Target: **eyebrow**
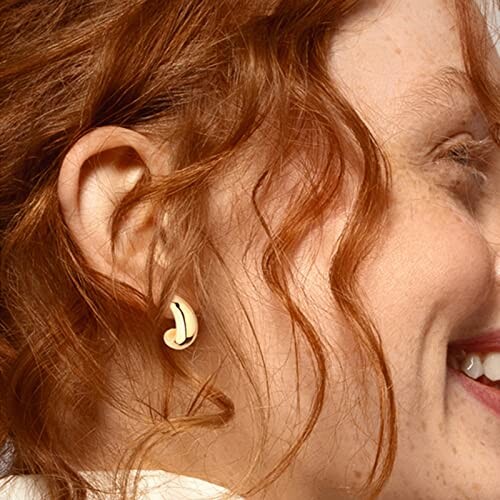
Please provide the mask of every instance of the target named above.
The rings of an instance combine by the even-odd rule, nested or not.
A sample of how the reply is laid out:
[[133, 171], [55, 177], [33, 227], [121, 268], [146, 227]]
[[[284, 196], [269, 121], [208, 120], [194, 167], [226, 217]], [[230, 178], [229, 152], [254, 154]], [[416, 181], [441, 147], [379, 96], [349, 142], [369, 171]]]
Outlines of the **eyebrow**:
[[421, 85], [419, 90], [432, 90], [436, 88], [436, 86], [449, 88], [451, 90], [458, 88], [465, 91], [467, 90], [471, 83], [469, 77], [465, 71], [453, 66], [446, 66], [443, 67], [429, 78], [425, 83]]
[[464, 95], [475, 100], [470, 79], [466, 72], [456, 67], [450, 66], [445, 66], [433, 74], [419, 81], [403, 96], [402, 100], [408, 105], [416, 111], [425, 107], [427, 109], [432, 106], [445, 107], [449, 107], [453, 102], [453, 96], [460, 94]]

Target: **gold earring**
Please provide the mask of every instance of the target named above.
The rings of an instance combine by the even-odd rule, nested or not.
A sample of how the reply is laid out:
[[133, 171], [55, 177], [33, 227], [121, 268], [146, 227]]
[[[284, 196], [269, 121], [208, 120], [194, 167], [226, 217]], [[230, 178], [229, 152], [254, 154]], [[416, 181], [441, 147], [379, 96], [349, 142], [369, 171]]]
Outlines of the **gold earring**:
[[196, 339], [198, 331], [198, 323], [196, 315], [192, 308], [185, 300], [175, 294], [169, 306], [173, 314], [176, 326], [173, 328], [166, 331], [163, 336], [164, 343], [169, 347], [177, 350], [181, 350], [190, 346]]

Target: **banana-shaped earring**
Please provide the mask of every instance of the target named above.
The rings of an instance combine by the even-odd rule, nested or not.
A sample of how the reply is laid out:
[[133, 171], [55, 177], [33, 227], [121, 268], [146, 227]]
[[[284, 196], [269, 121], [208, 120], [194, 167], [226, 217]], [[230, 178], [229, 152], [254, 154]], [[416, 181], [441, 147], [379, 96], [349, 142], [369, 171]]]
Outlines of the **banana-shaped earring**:
[[169, 347], [177, 350], [181, 350], [190, 346], [196, 339], [198, 331], [198, 324], [196, 315], [192, 308], [185, 300], [175, 294], [170, 305], [170, 307], [174, 317], [176, 328], [169, 329], [164, 333], [163, 338], [165, 344]]

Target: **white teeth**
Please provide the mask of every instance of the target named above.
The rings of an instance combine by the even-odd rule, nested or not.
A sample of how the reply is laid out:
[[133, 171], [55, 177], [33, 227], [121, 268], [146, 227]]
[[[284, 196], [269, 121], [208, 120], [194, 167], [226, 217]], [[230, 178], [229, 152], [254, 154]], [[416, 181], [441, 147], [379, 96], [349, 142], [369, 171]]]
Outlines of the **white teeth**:
[[461, 370], [469, 377], [474, 379], [478, 379], [480, 377], [484, 374], [483, 364], [479, 355], [475, 354], [468, 354], [465, 358], [461, 365]]
[[492, 382], [496, 382], [500, 381], [500, 352], [492, 352], [487, 354], [471, 353], [456, 353], [450, 360], [450, 366], [456, 369], [458, 364], [461, 371], [469, 377], [476, 380], [483, 375]]
[[484, 360], [482, 364], [484, 369], [484, 373], [487, 378], [492, 381], [500, 381], [500, 352], [492, 353], [485, 356]]

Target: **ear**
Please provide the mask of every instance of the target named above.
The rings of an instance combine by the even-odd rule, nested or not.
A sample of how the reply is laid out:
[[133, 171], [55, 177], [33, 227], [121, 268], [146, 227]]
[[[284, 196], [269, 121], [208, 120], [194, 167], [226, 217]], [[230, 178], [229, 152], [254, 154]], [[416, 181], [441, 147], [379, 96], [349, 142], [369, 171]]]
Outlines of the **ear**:
[[116, 245], [115, 263], [112, 267], [111, 240], [111, 216], [114, 208], [133, 187], [147, 170], [155, 174], [154, 166], [166, 164], [162, 151], [145, 136], [132, 130], [114, 126], [96, 128], [78, 140], [64, 158], [58, 178], [58, 197], [64, 219], [75, 241], [79, 246], [91, 266], [102, 273], [124, 282], [143, 292], [145, 291], [140, 277], [146, 263], [146, 251], [151, 237], [152, 227], [150, 214], [147, 208], [142, 206], [132, 212], [130, 218], [123, 222]]

